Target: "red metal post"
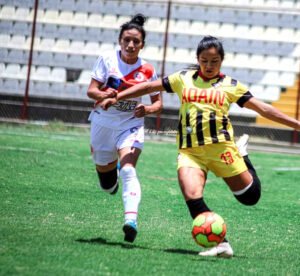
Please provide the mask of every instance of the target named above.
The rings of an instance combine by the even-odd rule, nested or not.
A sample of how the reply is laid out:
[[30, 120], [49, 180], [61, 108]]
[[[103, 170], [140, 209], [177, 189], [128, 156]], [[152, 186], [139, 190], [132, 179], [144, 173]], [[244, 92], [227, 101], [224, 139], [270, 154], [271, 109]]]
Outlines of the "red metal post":
[[21, 119], [27, 119], [28, 115], [28, 102], [30, 78], [32, 62], [33, 51], [35, 35], [36, 25], [36, 21], [38, 9], [39, 0], [35, 0], [34, 7], [34, 15], [32, 24], [31, 39], [30, 49], [29, 53], [28, 66], [26, 83], [24, 99], [23, 98], [23, 103], [21, 115]]
[[[165, 71], [165, 66], [166, 58], [168, 43], [169, 24], [171, 13], [171, 5], [172, 1], [170, 0], [168, 2], [167, 8], [166, 23], [164, 38], [164, 41], [163, 56], [162, 62], [161, 77], [164, 77]], [[160, 130], [161, 122], [160, 114], [158, 114], [156, 120], [156, 131]], [[163, 97], [162, 94], [161, 97]]]

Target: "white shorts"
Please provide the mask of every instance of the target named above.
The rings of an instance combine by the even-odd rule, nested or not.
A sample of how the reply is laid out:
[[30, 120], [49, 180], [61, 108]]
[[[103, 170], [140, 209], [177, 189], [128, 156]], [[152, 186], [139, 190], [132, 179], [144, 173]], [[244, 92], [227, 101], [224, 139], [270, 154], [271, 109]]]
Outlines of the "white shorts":
[[104, 166], [118, 159], [118, 150], [127, 147], [133, 147], [138, 148], [142, 150], [144, 142], [144, 126], [139, 126], [133, 127], [127, 130], [117, 130], [108, 128], [98, 124], [92, 121], [91, 126], [91, 151], [93, 158], [95, 164]]

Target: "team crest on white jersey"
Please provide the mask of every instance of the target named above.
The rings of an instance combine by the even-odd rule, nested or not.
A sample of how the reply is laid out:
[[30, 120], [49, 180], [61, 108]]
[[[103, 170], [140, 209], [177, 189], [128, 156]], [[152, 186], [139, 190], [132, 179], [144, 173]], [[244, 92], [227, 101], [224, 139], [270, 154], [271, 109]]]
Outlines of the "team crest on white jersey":
[[146, 79], [145, 75], [141, 72], [135, 72], [134, 75], [134, 79], [139, 82], [142, 82], [146, 80]]

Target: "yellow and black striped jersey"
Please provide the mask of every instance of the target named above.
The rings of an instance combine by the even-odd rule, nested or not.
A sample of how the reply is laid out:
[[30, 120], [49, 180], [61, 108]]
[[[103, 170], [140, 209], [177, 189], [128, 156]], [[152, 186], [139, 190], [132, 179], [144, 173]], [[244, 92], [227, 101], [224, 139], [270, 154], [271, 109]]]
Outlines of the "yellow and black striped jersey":
[[253, 96], [244, 85], [228, 76], [220, 74], [218, 77], [207, 81], [200, 77], [197, 70], [185, 70], [173, 74], [163, 78], [163, 85], [166, 91], [170, 93], [176, 93], [181, 102], [177, 138], [178, 148], [198, 147], [205, 144], [209, 144], [233, 140], [233, 128], [228, 116], [230, 104], [236, 103], [241, 107]]

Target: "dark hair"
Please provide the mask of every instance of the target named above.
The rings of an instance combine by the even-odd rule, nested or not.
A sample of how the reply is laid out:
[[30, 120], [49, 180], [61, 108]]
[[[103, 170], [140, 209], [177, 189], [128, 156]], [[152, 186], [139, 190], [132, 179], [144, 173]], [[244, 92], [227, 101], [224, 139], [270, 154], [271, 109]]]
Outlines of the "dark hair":
[[130, 21], [125, 23], [122, 26], [121, 24], [121, 28], [119, 36], [119, 41], [120, 41], [124, 31], [129, 30], [134, 28], [138, 30], [142, 35], [143, 44], [144, 42], [145, 44], [146, 33], [143, 27], [144, 24], [146, 20], [146, 17], [142, 14], [139, 13], [139, 14], [134, 15]]
[[[197, 60], [202, 51], [212, 48], [216, 48], [221, 57], [222, 62], [224, 59], [225, 54], [223, 46], [220, 40], [219, 41], [216, 37], [210, 36], [205, 36], [199, 43], [196, 52], [196, 54]], [[189, 65], [188, 65], [187, 69], [192, 70], [199, 70], [200, 68], [199, 64], [191, 64]]]
[[219, 41], [216, 37], [210, 36], [205, 36], [199, 43], [196, 52], [197, 59], [198, 58], [202, 51], [212, 48], [216, 48], [221, 57], [222, 62], [224, 59], [225, 54], [223, 46], [220, 40]]

